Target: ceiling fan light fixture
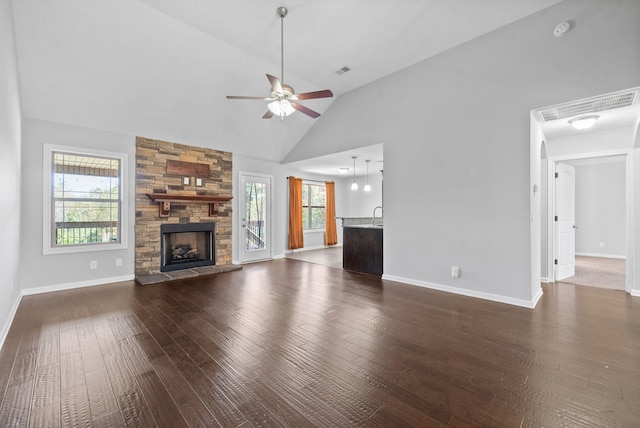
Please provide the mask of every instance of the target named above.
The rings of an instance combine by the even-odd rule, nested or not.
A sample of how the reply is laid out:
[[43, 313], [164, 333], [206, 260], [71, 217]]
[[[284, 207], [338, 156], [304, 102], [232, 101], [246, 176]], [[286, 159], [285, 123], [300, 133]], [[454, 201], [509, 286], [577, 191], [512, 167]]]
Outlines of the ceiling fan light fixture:
[[268, 108], [273, 114], [279, 116], [288, 116], [295, 112], [295, 109], [287, 99], [281, 100], [276, 100], [268, 104]]
[[269, 74], [266, 75], [271, 85], [271, 97], [239, 96], [226, 96], [227, 99], [261, 100], [268, 101], [268, 111], [261, 117], [264, 119], [269, 119], [276, 115], [283, 119], [296, 111], [298, 111], [314, 119], [319, 117], [321, 114], [299, 103], [300, 100], [309, 100], [321, 98], [333, 97], [333, 93], [327, 89], [296, 94], [291, 86], [284, 83], [284, 19], [288, 12], [287, 7], [277, 7], [276, 12], [280, 18], [281, 30], [280, 46], [281, 56], [281, 73], [279, 78]]
[[591, 128], [595, 123], [599, 117], [599, 115], [592, 114], [594, 115], [589, 115], [576, 117], [568, 121], [570, 125], [571, 124], [575, 129], [582, 130]]

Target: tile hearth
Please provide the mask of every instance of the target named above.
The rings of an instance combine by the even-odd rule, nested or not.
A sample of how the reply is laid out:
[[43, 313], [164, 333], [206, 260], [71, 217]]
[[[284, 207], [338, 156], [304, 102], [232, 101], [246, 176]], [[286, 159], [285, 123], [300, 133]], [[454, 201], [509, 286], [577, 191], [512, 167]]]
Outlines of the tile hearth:
[[232, 265], [224, 265], [220, 266], [209, 266], [186, 269], [168, 272], [164, 272], [140, 276], [135, 279], [141, 285], [146, 285], [183, 279], [204, 276], [238, 270], [242, 269], [242, 266]]

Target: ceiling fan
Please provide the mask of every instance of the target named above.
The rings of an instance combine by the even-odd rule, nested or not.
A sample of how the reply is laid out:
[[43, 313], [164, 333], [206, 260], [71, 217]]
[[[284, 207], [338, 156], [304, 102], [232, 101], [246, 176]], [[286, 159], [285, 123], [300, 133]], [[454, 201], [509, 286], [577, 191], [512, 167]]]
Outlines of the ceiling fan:
[[275, 115], [283, 118], [290, 115], [297, 110], [315, 119], [321, 114], [302, 105], [297, 101], [321, 98], [333, 97], [333, 93], [329, 90], [323, 90], [296, 94], [291, 86], [284, 83], [284, 44], [283, 37], [284, 19], [289, 11], [284, 7], [277, 7], [276, 12], [281, 19], [281, 80], [269, 74], [266, 75], [271, 85], [271, 97], [233, 96], [227, 96], [228, 99], [262, 100], [269, 101], [267, 112], [261, 117], [264, 119], [270, 119]]

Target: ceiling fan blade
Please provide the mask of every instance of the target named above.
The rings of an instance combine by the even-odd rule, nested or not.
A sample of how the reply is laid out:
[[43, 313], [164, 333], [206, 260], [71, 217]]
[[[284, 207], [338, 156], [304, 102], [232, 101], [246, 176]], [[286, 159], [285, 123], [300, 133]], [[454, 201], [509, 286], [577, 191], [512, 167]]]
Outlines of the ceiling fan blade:
[[267, 110], [267, 112], [261, 117], [264, 119], [268, 119], [272, 118], [274, 114], [271, 110]]
[[295, 96], [300, 100], [314, 99], [321, 98], [333, 97], [333, 94], [331, 90], [321, 90], [319, 91], [309, 92], [297, 94]]
[[272, 89], [272, 91], [281, 94], [283, 94], [283, 89], [280, 80], [276, 77], [268, 74], [266, 75], [271, 85]]
[[268, 97], [261, 97], [243, 96], [226, 96], [227, 99], [237, 99], [256, 100], [272, 100], [272, 98]]
[[300, 104], [293, 102], [291, 104], [293, 108], [315, 119], [316, 118], [320, 116], [321, 114], [310, 109]]

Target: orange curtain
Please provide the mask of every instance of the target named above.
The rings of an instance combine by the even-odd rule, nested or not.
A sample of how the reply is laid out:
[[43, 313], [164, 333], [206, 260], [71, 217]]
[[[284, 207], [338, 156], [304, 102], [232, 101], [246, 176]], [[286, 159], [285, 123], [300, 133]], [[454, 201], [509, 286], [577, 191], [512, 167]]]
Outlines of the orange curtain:
[[336, 245], [338, 242], [336, 226], [335, 199], [335, 182], [325, 182], [326, 190], [325, 194], [326, 196], [325, 228], [325, 245]]
[[303, 201], [302, 200], [302, 179], [291, 176], [289, 179], [289, 237], [288, 241], [289, 245], [289, 249], [296, 249], [304, 247], [303, 229], [302, 210]]

